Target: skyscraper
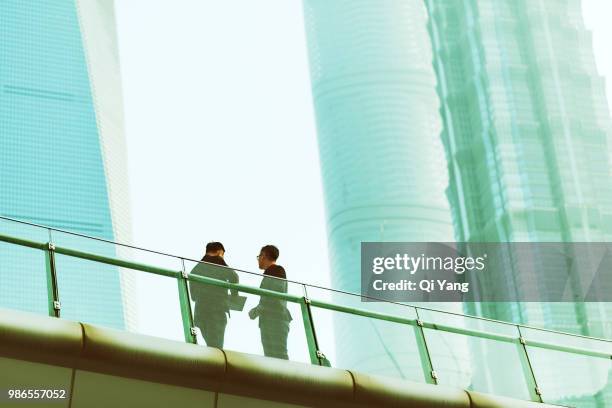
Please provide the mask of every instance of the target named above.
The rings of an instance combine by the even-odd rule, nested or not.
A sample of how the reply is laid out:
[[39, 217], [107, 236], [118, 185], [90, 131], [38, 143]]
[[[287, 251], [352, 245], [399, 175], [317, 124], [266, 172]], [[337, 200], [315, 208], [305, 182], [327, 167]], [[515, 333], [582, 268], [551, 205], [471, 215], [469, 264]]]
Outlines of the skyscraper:
[[[430, 44], [426, 24], [426, 10], [422, 2], [398, 0], [373, 1], [367, 0], [304, 0], [304, 11], [325, 199], [332, 284], [334, 288], [355, 292], [360, 292], [360, 243], [370, 241], [447, 242], [453, 239], [449, 205], [443, 191], [448, 184], [443, 148], [439, 135], [441, 128]], [[365, 371], [419, 380], [420, 368], [415, 367], [414, 348], [408, 341], [413, 337], [398, 325], [378, 327], [366, 319], [345, 318], [335, 315], [336, 354], [339, 364]], [[383, 310], [379, 304], [355, 302], [360, 306]], [[348, 297], [343, 297], [338, 303], [348, 303]]]
[[[611, 165], [612, 129], [602, 78], [597, 74], [589, 32], [584, 28], [580, 0], [528, 0], [476, 1], [426, 0], [430, 16], [430, 27], [444, 126], [442, 136], [448, 162], [449, 178], [448, 196], [451, 204], [456, 240], [472, 242], [587, 242], [610, 241], [612, 235], [612, 169]], [[612, 337], [612, 307], [605, 303], [515, 303], [467, 304], [468, 312], [493, 318], [600, 337]], [[606, 406], [612, 399], [600, 393], [608, 379], [608, 368], [575, 361], [563, 366], [550, 355], [546, 361], [558, 371], [570, 373], [576, 380], [566, 384], [553, 381], [544, 393], [561, 403], [583, 403], [587, 406]], [[517, 276], [511, 264], [502, 269], [507, 280]], [[579, 395], [589, 389], [594, 397]], [[546, 262], [541, 260], [540, 268], [547, 268]], [[549, 279], [553, 273], [543, 273]]]
[[372, 1], [334, 1], [306, 0], [304, 4], [311, 70], [311, 77], [317, 124], [328, 227], [333, 287], [359, 292], [359, 246], [361, 241], [443, 241], [453, 239], [449, 207], [444, 192], [447, 182], [443, 148], [438, 136], [441, 126], [435, 89], [435, 77], [431, 64], [431, 52], [426, 29], [426, 14], [423, 5], [417, 2], [385, 1], [385, 8]]
[[[447, 154], [450, 183], [448, 189], [457, 241], [474, 242], [583, 242], [609, 241], [612, 236], [612, 173], [610, 150], [612, 130], [602, 78], [596, 72], [590, 35], [583, 25], [580, 4], [578, 0], [548, 1], [457, 2], [442, 0], [428, 0], [432, 34], [444, 125], [442, 137]], [[528, 323], [595, 336], [610, 336], [609, 310], [600, 304], [577, 304], [571, 305], [542, 304], [538, 306], [524, 304], [484, 305], [478, 312], [493, 318]]]
[[[125, 144], [123, 129], [123, 112], [113, 0], [87, 0], [27, 1], [7, 0], [0, 3], [0, 115], [0, 214], [6, 216], [122, 242], [130, 241], [130, 233]], [[120, 274], [117, 269], [58, 256], [57, 260], [62, 316], [120, 328], [133, 324], [134, 312], [130, 297], [125, 294], [131, 290], [131, 280]], [[26, 256], [6, 243], [0, 256], [0, 306], [46, 312], [45, 267], [41, 257]], [[60, 245], [72, 246], [106, 255], [114, 255], [115, 250], [111, 245], [87, 243], [64, 234], [56, 234], [52, 239]], [[50, 238], [37, 233], [30, 238], [45, 240]], [[2, 227], [9, 229], [14, 227], [5, 222]]]

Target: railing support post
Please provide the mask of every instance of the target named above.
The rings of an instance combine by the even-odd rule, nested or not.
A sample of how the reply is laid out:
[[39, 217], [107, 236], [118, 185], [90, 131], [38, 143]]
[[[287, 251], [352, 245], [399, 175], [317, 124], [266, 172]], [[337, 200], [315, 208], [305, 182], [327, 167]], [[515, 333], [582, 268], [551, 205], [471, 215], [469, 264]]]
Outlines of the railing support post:
[[52, 242], [48, 242], [45, 251], [45, 258], [47, 282], [48, 304], [48, 308], [49, 316], [54, 317], [60, 317], [60, 313], [61, 305], [59, 297], [59, 293], [57, 279], [57, 275], [55, 257], [55, 247]]
[[530, 399], [533, 401], [542, 403], [543, 401], [540, 388], [538, 387], [533, 368], [530, 361], [528, 352], [526, 348], [526, 341], [521, 332], [519, 325], [516, 325], [519, 336], [517, 345], [521, 366], [523, 371], [523, 375], [525, 379], [529, 391]]
[[300, 303], [303, 321], [311, 363], [312, 365], [328, 365], [322, 363], [325, 357], [319, 349], [312, 314], [310, 307], [310, 300], [305, 295]]
[[437, 375], [433, 367], [430, 354], [428, 349], [424, 332], [423, 323], [420, 319], [417, 308], [415, 308], [416, 317], [417, 317], [416, 325], [412, 326], [414, 327], [415, 336], [421, 364], [425, 380], [428, 384], [438, 385], [438, 380]]
[[185, 341], [196, 345], [197, 341], [193, 324], [193, 318], [190, 300], [188, 282], [188, 276], [186, 272], [184, 259], [181, 259], [181, 274], [177, 279], [180, 307]]

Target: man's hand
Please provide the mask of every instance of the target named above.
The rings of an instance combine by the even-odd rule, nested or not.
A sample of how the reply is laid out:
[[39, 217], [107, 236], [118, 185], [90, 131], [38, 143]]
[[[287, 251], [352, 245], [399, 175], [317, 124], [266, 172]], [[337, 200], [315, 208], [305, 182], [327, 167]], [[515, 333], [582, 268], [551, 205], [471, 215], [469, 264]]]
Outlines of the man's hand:
[[255, 307], [250, 310], [248, 314], [251, 320], [253, 320], [258, 317], [259, 313], [258, 307]]

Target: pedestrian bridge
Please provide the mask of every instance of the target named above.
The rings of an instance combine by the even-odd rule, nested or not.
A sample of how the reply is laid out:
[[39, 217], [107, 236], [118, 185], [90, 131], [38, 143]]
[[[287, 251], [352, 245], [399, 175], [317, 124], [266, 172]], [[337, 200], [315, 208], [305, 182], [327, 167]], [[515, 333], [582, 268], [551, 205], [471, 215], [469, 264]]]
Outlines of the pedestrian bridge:
[[[8, 396], [9, 390], [42, 390], [63, 390], [65, 399], [44, 402], [58, 407], [169, 406], [182, 403], [205, 407], [262, 406], [354, 406], [541, 407], [550, 404], [584, 407], [612, 407], [612, 342], [425, 308], [381, 302], [362, 302], [361, 296], [291, 281], [286, 294], [258, 288], [261, 275], [239, 270], [240, 285], [188, 274], [197, 261], [0, 217], [0, 311], [0, 406], [12, 406]], [[241, 313], [231, 315], [223, 350], [204, 346], [194, 325], [189, 290], [195, 284], [237, 289], [253, 305], [262, 295], [285, 300], [294, 318], [289, 336], [289, 361], [261, 356], [258, 326]], [[134, 274], [168, 290], [154, 293], [149, 287], [140, 289], [155, 299], [138, 321], [129, 316], [129, 293], [114, 293], [102, 277], [122, 279], [117, 291], [128, 286]], [[39, 402], [17, 401], [14, 406], [43, 405]], [[340, 335], [344, 347], [336, 347]]]
[[40, 389], [61, 390], [63, 398], [43, 400], [48, 406], [32, 399], [11, 401], [2, 395], [0, 406], [45, 406], [78, 408], [139, 407], [285, 407], [305, 406], [326, 407], [466, 407], [538, 407], [547, 405], [528, 402], [449, 387], [415, 383], [382, 376], [373, 376], [353, 371], [306, 364], [189, 344], [70, 321], [3, 309], [0, 313], [0, 380], [2, 392], [6, 394], [8, 389], [33, 390]]

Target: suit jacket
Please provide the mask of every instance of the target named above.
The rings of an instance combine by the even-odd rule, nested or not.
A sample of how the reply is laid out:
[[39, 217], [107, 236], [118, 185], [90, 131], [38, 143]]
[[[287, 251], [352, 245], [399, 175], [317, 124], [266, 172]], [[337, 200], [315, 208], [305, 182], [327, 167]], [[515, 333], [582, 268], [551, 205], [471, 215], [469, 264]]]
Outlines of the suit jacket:
[[[193, 282], [189, 282], [191, 297], [195, 304], [195, 308], [200, 310], [219, 311], [223, 311], [229, 313], [229, 303], [230, 295], [227, 288]], [[202, 261], [192, 269], [191, 274], [207, 277], [233, 283], [238, 283], [239, 279], [238, 275], [234, 270], [230, 269], [221, 257], [205, 255]], [[237, 290], [231, 290], [231, 295], [237, 295]]]
[[[292, 320], [291, 314], [286, 306], [286, 300], [279, 299], [266, 296], [261, 296], [260, 301], [257, 307], [260, 325], [262, 320], [267, 320], [288, 322]], [[264, 276], [259, 288], [285, 293], [287, 293], [287, 285], [285, 269], [279, 265], [272, 265], [264, 271]]]

